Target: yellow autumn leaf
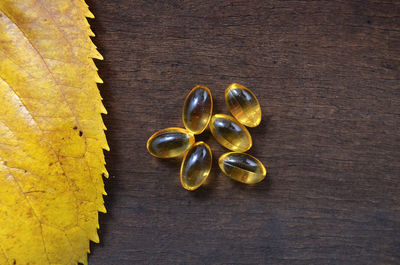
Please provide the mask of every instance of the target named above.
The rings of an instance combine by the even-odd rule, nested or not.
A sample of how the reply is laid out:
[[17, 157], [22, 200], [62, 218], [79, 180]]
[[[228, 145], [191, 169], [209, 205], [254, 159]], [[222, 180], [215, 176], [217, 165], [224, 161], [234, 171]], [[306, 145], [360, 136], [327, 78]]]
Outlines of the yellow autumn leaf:
[[103, 149], [108, 150], [101, 113], [106, 113], [96, 83], [102, 82], [97, 73], [97, 69], [92, 58], [103, 59], [89, 37], [94, 36], [86, 19], [93, 16], [83, 0], [0, 0], [0, 264], [69, 264], [86, 263], [90, 240], [98, 243], [98, 211], [105, 212], [103, 200], [104, 188], [102, 176], [107, 176], [104, 158]]

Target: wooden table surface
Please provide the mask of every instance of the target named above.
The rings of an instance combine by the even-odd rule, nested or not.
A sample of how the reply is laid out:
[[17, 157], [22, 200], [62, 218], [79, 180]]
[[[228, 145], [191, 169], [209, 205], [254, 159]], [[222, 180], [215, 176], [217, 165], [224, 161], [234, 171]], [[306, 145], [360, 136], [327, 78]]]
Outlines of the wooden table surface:
[[[166, 1], [130, 0], [104, 1], [88, 0], [88, 5], [97, 18], [89, 21], [96, 36], [93, 40], [106, 60], [96, 62], [104, 84], [99, 85], [109, 115], [104, 116], [111, 151], [106, 153], [108, 170], [111, 176], [106, 182], [108, 214], [100, 216], [100, 245], [93, 244], [89, 264], [364, 264], [400, 264], [400, 1], [332, 1], [276, 1], [254, 0], [204, 1], [184, 0]], [[181, 110], [187, 92], [197, 84], [204, 84], [212, 90], [216, 113], [228, 113], [223, 97], [225, 87], [233, 81], [249, 87], [257, 96], [263, 109], [263, 119], [260, 126], [250, 130], [254, 143], [249, 153], [259, 158], [268, 168], [267, 178], [257, 185], [249, 186], [233, 182], [221, 173], [217, 165], [217, 158], [227, 150], [217, 144], [207, 132], [195, 138], [210, 143], [214, 154], [213, 167], [208, 184], [194, 193], [180, 187], [179, 176], [180, 162], [153, 158], [146, 150], [146, 141], [155, 131], [172, 126], [182, 127]]]

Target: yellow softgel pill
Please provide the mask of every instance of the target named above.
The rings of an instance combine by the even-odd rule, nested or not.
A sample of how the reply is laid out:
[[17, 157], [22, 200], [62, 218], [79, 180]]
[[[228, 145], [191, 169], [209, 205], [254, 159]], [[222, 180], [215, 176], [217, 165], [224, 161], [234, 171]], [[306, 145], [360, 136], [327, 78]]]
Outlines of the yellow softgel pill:
[[224, 173], [233, 180], [247, 184], [253, 184], [257, 183], [261, 181], [265, 178], [266, 174], [266, 170], [263, 164], [259, 160], [252, 156], [246, 153], [230, 152], [222, 155], [219, 159], [219, 166]]
[[255, 127], [259, 125], [261, 121], [261, 110], [260, 105], [255, 95], [246, 87], [236, 83], [232, 83], [226, 88], [225, 93], [225, 100], [228, 107], [233, 116], [242, 124], [249, 127]]
[[181, 183], [184, 188], [188, 190], [194, 190], [200, 187], [206, 180], [210, 172], [212, 165], [212, 153], [210, 147], [204, 142], [201, 141], [196, 143], [189, 149], [185, 155], [181, 165], [180, 176]]
[[235, 120], [234, 118], [228, 115], [222, 114], [215, 114], [211, 119], [210, 126], [210, 130], [215, 139], [222, 145], [226, 148], [235, 151], [240, 152], [244, 152], [250, 149], [252, 145], [252, 139], [250, 134], [246, 128]]
[[147, 144], [147, 148], [150, 154], [156, 157], [161, 158], [170, 158], [182, 156], [194, 143], [195, 141], [194, 135], [190, 132], [186, 130], [181, 128], [171, 127], [159, 131], [155, 133], [148, 139]]
[[206, 128], [210, 120], [212, 114], [213, 104], [212, 96], [210, 91], [208, 87], [200, 85], [198, 85], [191, 90], [185, 100], [183, 108], [182, 117], [185, 128], [190, 131], [194, 134], [199, 134], [203, 132]]

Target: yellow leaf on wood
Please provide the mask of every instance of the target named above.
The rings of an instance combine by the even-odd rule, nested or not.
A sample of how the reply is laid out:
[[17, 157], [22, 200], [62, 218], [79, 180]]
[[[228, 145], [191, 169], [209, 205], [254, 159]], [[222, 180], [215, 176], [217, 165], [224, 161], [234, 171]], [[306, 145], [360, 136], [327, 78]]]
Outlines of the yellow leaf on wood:
[[85, 17], [93, 17], [83, 0], [0, 0], [0, 264], [69, 264], [86, 263], [89, 250], [89, 239], [98, 243], [98, 211], [105, 212], [103, 200], [104, 188], [102, 176], [107, 176], [104, 158], [103, 149], [108, 150], [101, 113], [106, 113], [96, 83], [102, 82], [97, 73], [97, 69], [92, 58], [103, 59], [90, 39], [93, 34]]

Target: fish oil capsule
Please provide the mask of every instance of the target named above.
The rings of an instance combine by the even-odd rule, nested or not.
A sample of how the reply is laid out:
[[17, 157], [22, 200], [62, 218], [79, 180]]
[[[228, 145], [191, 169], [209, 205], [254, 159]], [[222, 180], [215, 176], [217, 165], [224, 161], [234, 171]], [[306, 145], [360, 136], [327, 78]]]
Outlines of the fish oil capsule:
[[250, 127], [254, 127], [258, 126], [261, 121], [261, 110], [260, 105], [255, 95], [246, 87], [236, 83], [232, 83], [226, 88], [225, 93], [225, 100], [228, 107], [233, 116], [241, 123], [246, 126]]
[[224, 173], [233, 180], [247, 184], [252, 184], [257, 183], [261, 181], [265, 178], [266, 174], [266, 170], [263, 164], [259, 160], [252, 156], [246, 153], [230, 152], [222, 155], [219, 159], [219, 166]]
[[150, 154], [156, 157], [163, 158], [169, 158], [178, 157], [182, 155], [194, 144], [195, 140], [194, 135], [190, 132], [184, 129], [180, 128], [171, 127], [159, 131], [155, 133], [148, 139], [147, 144], [147, 148]]
[[182, 117], [185, 128], [190, 131], [194, 134], [199, 134], [203, 132], [207, 126], [210, 120], [212, 113], [213, 105], [212, 96], [210, 91], [208, 87], [199, 85], [192, 89], [186, 98], [185, 101], [182, 114]]
[[212, 164], [212, 153], [210, 147], [204, 142], [201, 141], [196, 143], [189, 149], [185, 155], [181, 165], [180, 176], [181, 183], [184, 188], [188, 190], [194, 190], [200, 187], [206, 180], [210, 172]]
[[221, 114], [215, 114], [211, 119], [210, 125], [210, 129], [212, 134], [217, 141], [222, 145], [228, 149], [239, 152], [244, 152], [251, 148], [252, 144], [252, 139], [250, 134], [246, 128], [229, 115]]

